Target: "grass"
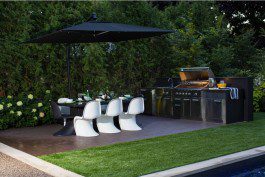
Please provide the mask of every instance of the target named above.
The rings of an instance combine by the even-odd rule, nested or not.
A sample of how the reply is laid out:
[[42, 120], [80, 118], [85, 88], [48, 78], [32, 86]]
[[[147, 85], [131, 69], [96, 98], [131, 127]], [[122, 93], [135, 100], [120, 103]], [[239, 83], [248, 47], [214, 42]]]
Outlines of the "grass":
[[254, 121], [227, 125], [218, 127], [172, 135], [118, 144], [100, 147], [91, 148], [83, 150], [70, 151], [61, 153], [42, 156], [40, 158], [69, 170], [85, 176], [137, 176], [146, 174], [192, 163], [209, 159], [216, 157], [241, 151], [256, 147], [265, 145], [265, 113], [256, 113], [254, 117]]

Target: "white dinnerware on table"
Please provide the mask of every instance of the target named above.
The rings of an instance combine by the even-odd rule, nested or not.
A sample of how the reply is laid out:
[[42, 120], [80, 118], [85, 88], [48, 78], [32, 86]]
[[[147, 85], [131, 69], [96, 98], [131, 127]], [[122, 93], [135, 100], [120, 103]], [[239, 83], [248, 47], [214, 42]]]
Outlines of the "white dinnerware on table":
[[124, 100], [126, 100], [126, 97], [119, 97], [119, 99]]
[[92, 99], [92, 98], [88, 96], [84, 96], [84, 100], [87, 101], [91, 101]]
[[104, 100], [100, 98], [96, 98], [95, 100], [100, 102], [100, 101]]
[[69, 103], [73, 103], [73, 99], [65, 98], [59, 98], [57, 102], [60, 104]]
[[131, 95], [127, 94], [125, 94], [124, 97], [129, 98], [131, 98]]

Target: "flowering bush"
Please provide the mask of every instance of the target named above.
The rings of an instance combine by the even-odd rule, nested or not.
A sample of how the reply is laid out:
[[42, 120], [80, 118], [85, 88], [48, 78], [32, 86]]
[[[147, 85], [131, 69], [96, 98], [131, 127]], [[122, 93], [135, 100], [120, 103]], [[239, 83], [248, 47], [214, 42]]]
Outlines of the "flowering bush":
[[14, 127], [23, 127], [34, 126], [44, 124], [51, 123], [53, 120], [51, 115], [50, 106], [51, 95], [49, 90], [47, 90], [44, 95], [44, 98], [40, 99], [35, 98], [33, 94], [21, 94], [22, 96], [15, 97], [11, 95], [9, 95], [5, 98], [0, 98], [0, 130], [9, 128]]

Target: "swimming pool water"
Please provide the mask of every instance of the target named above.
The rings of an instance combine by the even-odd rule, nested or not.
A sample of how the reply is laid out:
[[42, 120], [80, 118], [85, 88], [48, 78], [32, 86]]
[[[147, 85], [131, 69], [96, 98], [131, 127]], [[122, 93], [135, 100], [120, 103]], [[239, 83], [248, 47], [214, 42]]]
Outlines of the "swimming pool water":
[[265, 177], [265, 156], [264, 154], [259, 156], [244, 160], [230, 164], [211, 169], [194, 174], [190, 175], [187, 176], [192, 177]]
[[265, 166], [262, 166], [264, 167], [253, 169], [254, 170], [243, 171], [231, 176], [232, 177], [265, 177]]

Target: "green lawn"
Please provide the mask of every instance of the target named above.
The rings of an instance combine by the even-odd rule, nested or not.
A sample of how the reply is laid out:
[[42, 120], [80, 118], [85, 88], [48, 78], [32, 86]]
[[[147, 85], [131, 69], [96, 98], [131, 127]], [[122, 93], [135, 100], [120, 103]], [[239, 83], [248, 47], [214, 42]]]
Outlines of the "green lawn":
[[45, 160], [82, 175], [87, 176], [137, 176], [174, 167], [201, 161], [220, 156], [256, 147], [265, 145], [265, 113], [256, 113], [253, 122], [247, 122], [234, 124], [213, 128], [178, 134], [155, 138], [136, 141], [127, 143], [123, 143], [101, 147], [90, 148], [85, 150], [71, 151], [39, 157]]

